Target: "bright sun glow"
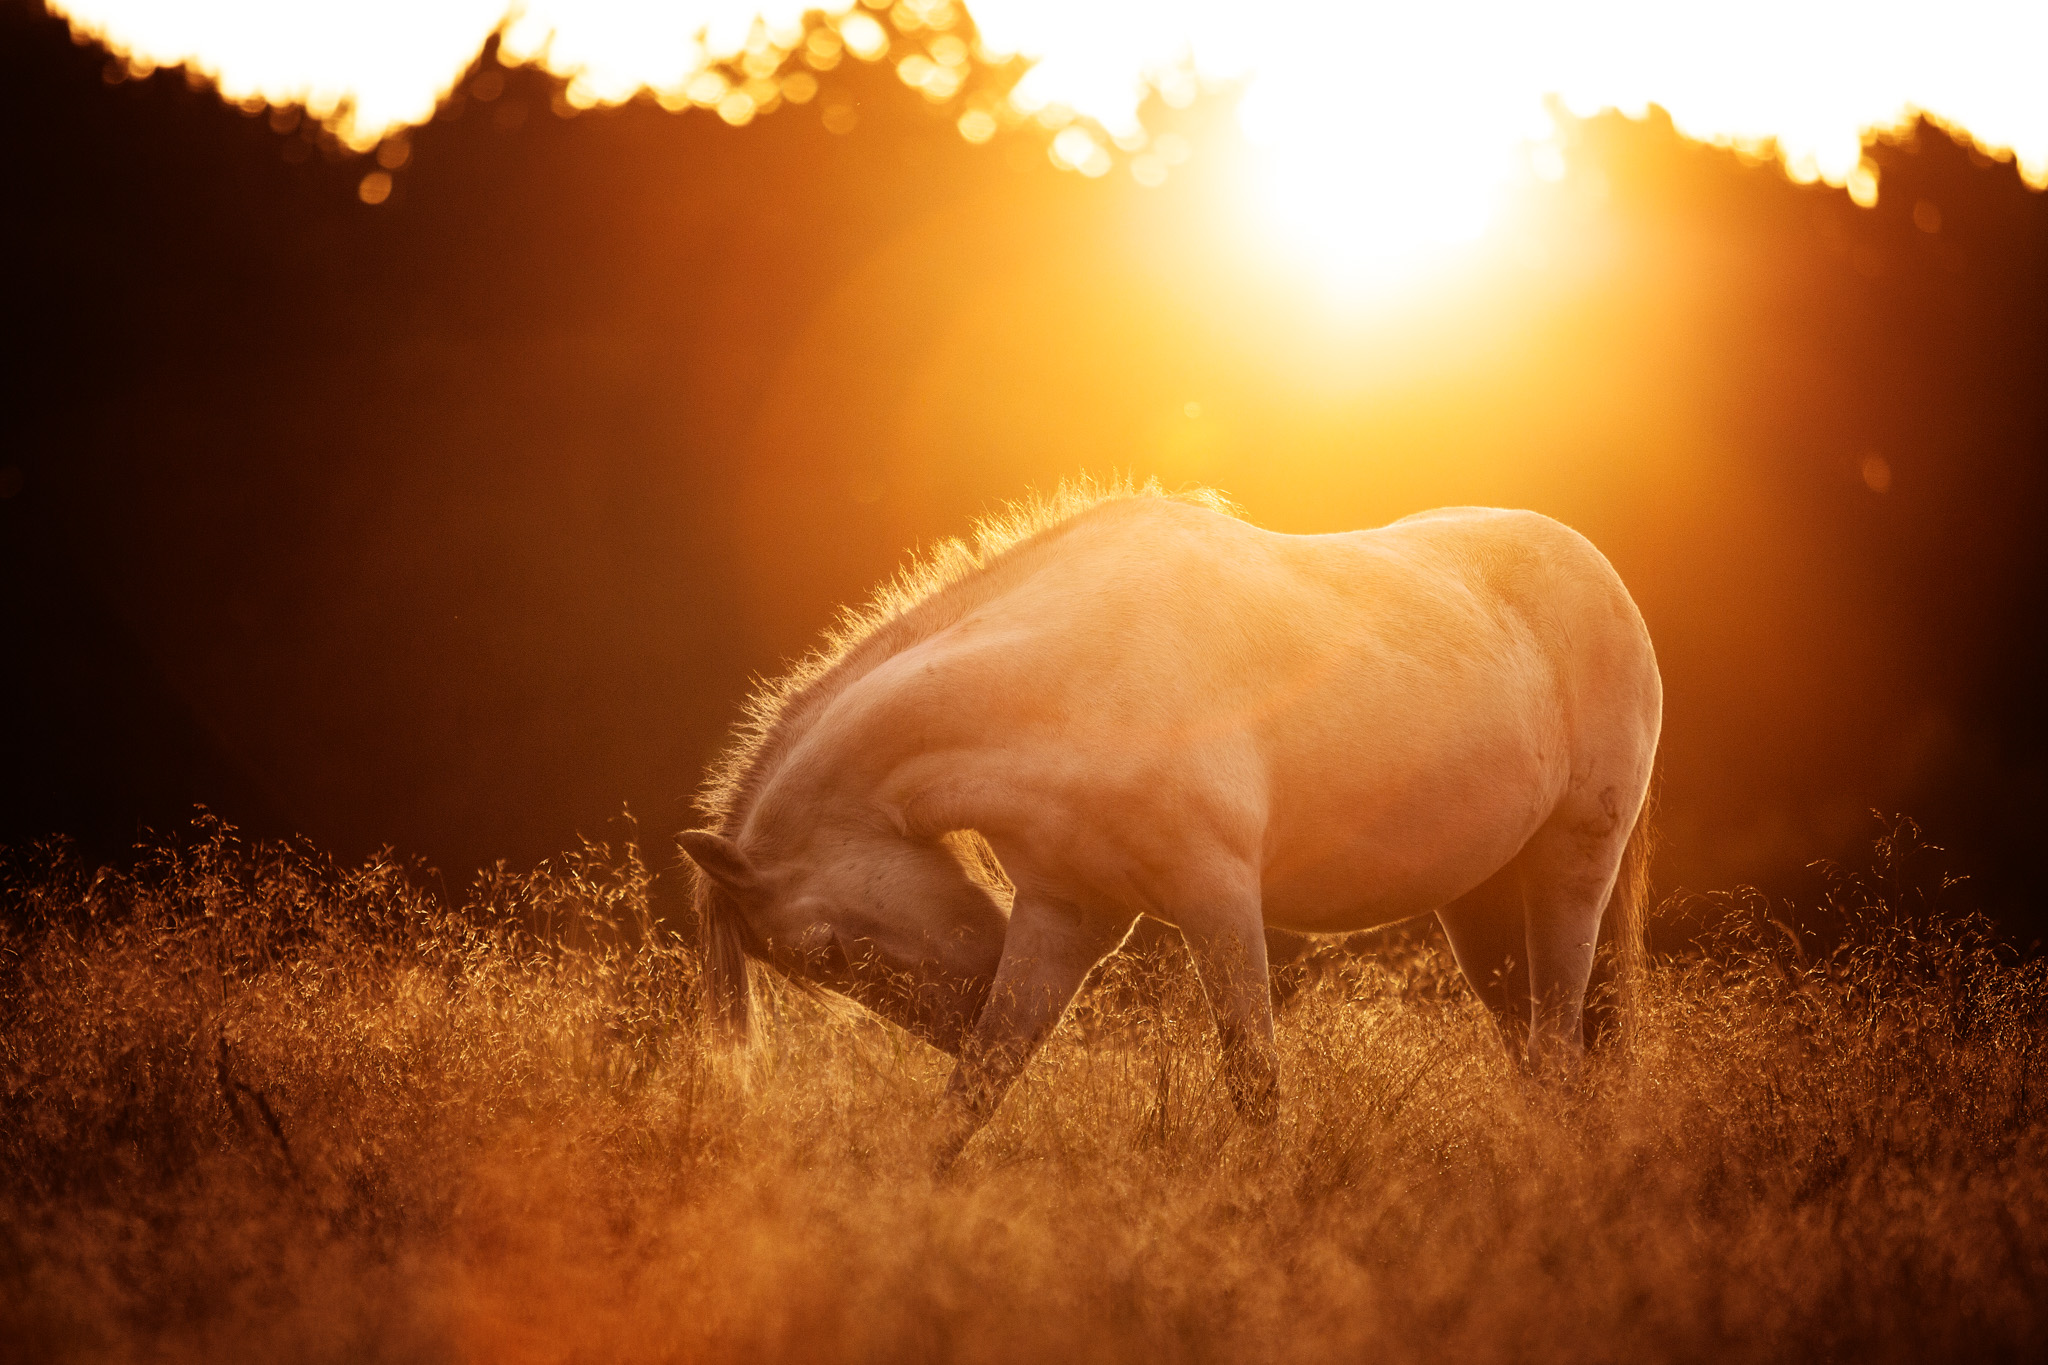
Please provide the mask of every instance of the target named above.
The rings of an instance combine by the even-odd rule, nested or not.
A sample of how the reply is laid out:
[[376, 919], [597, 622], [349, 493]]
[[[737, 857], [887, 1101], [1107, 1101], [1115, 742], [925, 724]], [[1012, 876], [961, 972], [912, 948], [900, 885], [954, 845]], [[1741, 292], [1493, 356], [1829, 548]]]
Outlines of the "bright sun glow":
[[[1692, 138], [1777, 155], [1793, 178], [1841, 185], [1866, 205], [1880, 190], [1860, 151], [1865, 132], [1899, 127], [1921, 111], [1994, 153], [2014, 153], [2029, 184], [2048, 188], [2048, 85], [2038, 66], [2048, 47], [2048, 2], [1961, 0], [1942, 6], [1767, 0], [1651, 5], [1632, 0], [1424, 5], [1353, 0], [1278, 0], [1262, 5], [1144, 0], [981, 0], [970, 6], [981, 57], [1024, 56], [1034, 65], [1005, 98], [962, 95], [970, 52], [956, 0], [861, 0], [826, 0], [404, 0], [54, 0], [52, 5], [139, 70], [180, 63], [211, 76], [230, 101], [302, 104], [358, 149], [426, 119], [496, 29], [505, 61], [537, 63], [567, 80], [571, 106], [617, 103], [647, 89], [675, 110], [697, 104], [736, 124], [817, 89], [810, 72], [852, 57], [893, 62], [900, 77], [937, 104], [961, 100], [960, 132], [977, 143], [1025, 119], [1056, 130], [1049, 151], [1056, 164], [1096, 177], [1123, 163], [1142, 184], [1158, 185], [1187, 153], [1179, 138], [1152, 136], [1139, 117], [1148, 93], [1181, 107], [1203, 89], [1237, 88], [1246, 139], [1259, 150], [1259, 200], [1286, 237], [1342, 275], [1363, 279], [1404, 274], [1431, 255], [1482, 234], [1515, 177], [1561, 171], [1546, 100], [1582, 116], [1612, 107], [1637, 116], [1655, 102]], [[803, 11], [823, 8], [831, 28], [807, 42]]]

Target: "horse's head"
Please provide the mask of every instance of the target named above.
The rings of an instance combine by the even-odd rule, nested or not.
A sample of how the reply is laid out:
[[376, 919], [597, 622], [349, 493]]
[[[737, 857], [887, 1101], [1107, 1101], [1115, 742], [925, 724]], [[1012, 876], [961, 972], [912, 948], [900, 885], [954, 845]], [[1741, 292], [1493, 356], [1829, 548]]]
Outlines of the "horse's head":
[[748, 1015], [745, 957], [762, 959], [786, 975], [843, 993], [948, 1052], [957, 1052], [986, 999], [1006, 935], [1007, 916], [996, 897], [943, 841], [883, 832], [819, 830], [801, 844], [750, 849], [743, 841], [705, 830], [679, 834], [680, 845], [700, 871], [698, 894], [711, 986], [728, 1019], [744, 1031]]

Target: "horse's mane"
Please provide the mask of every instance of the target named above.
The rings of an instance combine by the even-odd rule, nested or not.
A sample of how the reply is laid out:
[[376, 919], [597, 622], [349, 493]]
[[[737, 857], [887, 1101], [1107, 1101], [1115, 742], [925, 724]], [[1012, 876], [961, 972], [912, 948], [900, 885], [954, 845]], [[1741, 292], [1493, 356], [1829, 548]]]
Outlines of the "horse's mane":
[[[711, 766], [694, 804], [711, 831], [734, 835], [779, 760], [836, 695], [884, 661], [947, 627], [1030, 571], [1041, 552], [1086, 514], [1110, 503], [1159, 498], [1236, 514], [1225, 496], [1206, 487], [1167, 492], [1154, 478], [1138, 485], [1127, 478], [1098, 479], [1086, 474], [1060, 483], [1050, 495], [1034, 492], [973, 523], [970, 539], [951, 537], [914, 556], [861, 605], [842, 609], [817, 647], [776, 678], [759, 680], [725, 749]], [[747, 959], [762, 957], [761, 947], [737, 906], [709, 877], [695, 870], [693, 895], [716, 1012], [743, 1035], [748, 1027]]]

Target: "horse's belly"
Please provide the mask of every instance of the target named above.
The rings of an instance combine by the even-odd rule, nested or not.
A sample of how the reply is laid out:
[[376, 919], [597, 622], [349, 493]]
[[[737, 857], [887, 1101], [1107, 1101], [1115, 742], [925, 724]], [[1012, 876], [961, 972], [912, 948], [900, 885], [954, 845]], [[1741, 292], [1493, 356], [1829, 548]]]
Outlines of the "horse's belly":
[[1350, 932], [1377, 927], [1439, 909], [1472, 888], [1462, 877], [1424, 874], [1384, 861], [1362, 859], [1348, 866], [1332, 863], [1266, 880], [1263, 887], [1263, 919], [1273, 927], [1307, 933]]
[[1348, 932], [1375, 927], [1438, 909], [1470, 891], [1511, 860], [1534, 831], [1534, 825], [1519, 824], [1469, 832], [1453, 843], [1408, 844], [1395, 837], [1366, 846], [1335, 850], [1313, 859], [1295, 859], [1268, 871], [1262, 885], [1264, 917], [1270, 925], [1302, 932]]
[[1453, 750], [1395, 776], [1380, 768], [1378, 781], [1360, 781], [1322, 766], [1279, 785], [1269, 808], [1262, 883], [1265, 918], [1275, 926], [1310, 932], [1338, 932], [1368, 928], [1437, 909], [1472, 890], [1512, 859], [1548, 816], [1569, 780], [1562, 754], [1531, 737], [1528, 742], [1502, 742], [1483, 755]]

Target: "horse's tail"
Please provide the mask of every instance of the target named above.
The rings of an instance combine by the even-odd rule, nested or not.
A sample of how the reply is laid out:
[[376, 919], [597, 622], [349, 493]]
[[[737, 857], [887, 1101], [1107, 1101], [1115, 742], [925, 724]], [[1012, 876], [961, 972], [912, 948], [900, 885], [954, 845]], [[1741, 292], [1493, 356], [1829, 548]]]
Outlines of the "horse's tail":
[[1648, 973], [1647, 924], [1651, 892], [1649, 872], [1656, 845], [1654, 818], [1659, 782], [1654, 774], [1626, 843], [1614, 887], [1602, 921], [1600, 940], [1605, 951], [1598, 956], [1586, 1014], [1586, 1040], [1589, 1045], [1602, 1045], [1623, 1040], [1629, 1025], [1640, 1017], [1639, 1003]]

